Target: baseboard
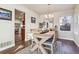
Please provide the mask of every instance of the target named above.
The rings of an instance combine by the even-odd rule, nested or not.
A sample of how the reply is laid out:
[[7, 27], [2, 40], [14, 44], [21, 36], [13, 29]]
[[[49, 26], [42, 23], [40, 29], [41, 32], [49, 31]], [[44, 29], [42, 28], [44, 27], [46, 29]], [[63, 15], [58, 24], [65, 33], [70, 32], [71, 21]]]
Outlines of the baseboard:
[[15, 46], [15, 44], [12, 44], [3, 48], [0, 48], [0, 51], [2, 51]]
[[[0, 51], [3, 51], [7, 49], [15, 47], [15, 44], [12, 44], [3, 48], [0, 48]], [[25, 43], [26, 45], [30, 45], [30, 41], [32, 40], [29, 40], [25, 41]]]
[[74, 39], [64, 38], [57, 38], [60, 39], [67, 40], [74, 41]]
[[24, 48], [30, 45], [30, 40], [27, 40], [26, 42], [25, 40], [24, 47], [19, 49], [16, 51], [15, 51], [18, 46], [15, 46], [15, 44], [13, 44], [4, 48], [0, 49], [0, 54], [8, 54], [6, 53], [10, 54], [9, 53], [13, 54], [17, 52], [18, 51], [19, 51]]
[[76, 47], [79, 47], [79, 45], [74, 39], [74, 43], [78, 46]]
[[[70, 39], [62, 39], [65, 40], [73, 41], [77, 46], [78, 48], [79, 46], [79, 45], [74, 39], [68, 40]], [[61, 39], [63, 38], [58, 38]]]

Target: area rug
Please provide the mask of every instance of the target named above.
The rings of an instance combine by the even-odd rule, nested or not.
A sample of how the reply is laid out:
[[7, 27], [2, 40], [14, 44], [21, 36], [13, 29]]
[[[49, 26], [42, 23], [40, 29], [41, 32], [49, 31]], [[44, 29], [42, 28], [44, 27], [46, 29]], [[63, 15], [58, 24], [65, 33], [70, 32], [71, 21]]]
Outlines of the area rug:
[[[27, 47], [17, 52], [16, 54], [41, 54], [40, 50], [39, 53], [37, 50], [33, 52], [31, 52], [31, 48], [32, 49], [30, 45], [29, 47]], [[55, 53], [53, 54], [63, 54], [65, 52], [61, 52], [61, 48], [60, 48], [62, 44], [62, 42], [61, 41], [57, 41], [57, 47], [55, 48], [57, 48]], [[21, 45], [21, 47], [22, 47], [22, 46]]]
[[33, 52], [30, 50], [32, 49], [30, 45], [29, 47], [27, 47], [23, 49], [16, 53], [17, 54], [39, 54], [42, 53], [37, 51], [37, 50]]

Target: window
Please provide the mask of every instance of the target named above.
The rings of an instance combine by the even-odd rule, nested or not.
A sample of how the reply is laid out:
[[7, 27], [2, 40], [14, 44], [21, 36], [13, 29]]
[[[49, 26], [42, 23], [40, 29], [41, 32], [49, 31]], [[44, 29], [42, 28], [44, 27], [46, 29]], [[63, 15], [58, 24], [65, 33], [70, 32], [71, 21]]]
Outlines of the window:
[[71, 24], [72, 16], [62, 16], [64, 17], [60, 17], [60, 30], [63, 31], [70, 31], [71, 29]]

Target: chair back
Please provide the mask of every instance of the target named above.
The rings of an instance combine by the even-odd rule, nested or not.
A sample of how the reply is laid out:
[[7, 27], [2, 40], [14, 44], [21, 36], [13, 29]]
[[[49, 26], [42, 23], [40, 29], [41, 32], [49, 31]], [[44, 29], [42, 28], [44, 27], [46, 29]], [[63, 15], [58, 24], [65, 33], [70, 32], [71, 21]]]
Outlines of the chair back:
[[31, 34], [28, 34], [28, 39], [33, 39], [33, 33], [29, 33]]
[[56, 38], [54, 37], [56, 37], [54, 32], [52, 43], [53, 45], [56, 41]]

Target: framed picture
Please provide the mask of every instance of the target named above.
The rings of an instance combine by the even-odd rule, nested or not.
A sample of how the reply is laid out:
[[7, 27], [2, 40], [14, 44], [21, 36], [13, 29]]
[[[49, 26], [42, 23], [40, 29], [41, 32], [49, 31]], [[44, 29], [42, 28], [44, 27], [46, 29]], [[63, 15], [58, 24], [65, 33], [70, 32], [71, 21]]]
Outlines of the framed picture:
[[39, 23], [39, 28], [43, 28], [45, 26], [45, 22], [41, 22], [43, 23]]
[[35, 17], [31, 17], [31, 23], [36, 23], [36, 18]]
[[6, 9], [0, 8], [0, 19], [5, 20], [12, 20], [12, 11]]
[[71, 26], [72, 16], [62, 16], [64, 17], [60, 17], [60, 30], [63, 31], [70, 31], [71, 30]]

